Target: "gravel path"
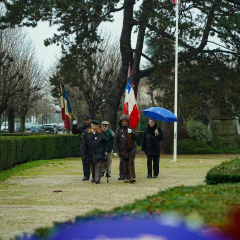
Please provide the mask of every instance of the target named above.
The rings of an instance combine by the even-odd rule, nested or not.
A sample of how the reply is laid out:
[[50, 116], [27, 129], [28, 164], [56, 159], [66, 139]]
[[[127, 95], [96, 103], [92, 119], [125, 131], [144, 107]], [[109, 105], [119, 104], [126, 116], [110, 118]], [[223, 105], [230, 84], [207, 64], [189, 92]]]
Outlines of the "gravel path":
[[147, 179], [146, 162], [146, 157], [138, 155], [135, 161], [137, 180], [136, 184], [126, 184], [121, 181], [117, 180], [118, 174], [119, 158], [113, 158], [111, 178], [108, 184], [106, 178], [102, 178], [101, 183], [98, 185], [89, 181], [82, 181], [82, 168], [80, 158], [73, 158], [65, 160], [52, 160], [51, 163], [16, 174], [6, 181], [0, 183], [0, 238], [4, 239], [8, 239], [24, 232], [31, 233], [35, 228], [52, 226], [52, 223], [56, 221], [64, 221], [72, 219], [79, 215], [83, 215], [86, 213], [95, 209], [110, 210], [118, 206], [122, 206], [132, 202], [136, 199], [141, 199], [148, 195], [153, 194], [170, 187], [181, 185], [192, 185], [203, 184], [207, 171], [212, 167], [224, 161], [239, 157], [240, 155], [200, 155], [182, 156], [178, 157], [179, 162], [170, 162], [173, 156], [165, 155], [161, 156], [160, 167], [160, 176], [156, 179]]

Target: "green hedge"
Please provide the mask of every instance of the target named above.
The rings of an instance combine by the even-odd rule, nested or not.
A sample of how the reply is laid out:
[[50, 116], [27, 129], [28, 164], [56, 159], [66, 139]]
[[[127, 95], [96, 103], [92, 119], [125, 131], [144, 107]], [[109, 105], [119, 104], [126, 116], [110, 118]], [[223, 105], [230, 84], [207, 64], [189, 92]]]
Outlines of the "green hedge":
[[[201, 141], [197, 141], [192, 139], [182, 139], [184, 140], [179, 140], [177, 143], [177, 150], [178, 154], [211, 154], [215, 153], [215, 150], [211, 147], [209, 146], [205, 143]], [[173, 150], [173, 145], [172, 148]]]
[[237, 158], [230, 161], [226, 161], [217, 166], [216, 166], [209, 170], [206, 176], [206, 183], [209, 184], [229, 183], [231, 183], [240, 182], [240, 159], [238, 158]]
[[30, 161], [44, 159], [50, 159], [59, 158], [80, 156], [80, 141], [78, 135], [32, 135], [26, 136], [16, 135], [6, 136], [0, 135], [0, 170], [8, 169], [17, 164]]

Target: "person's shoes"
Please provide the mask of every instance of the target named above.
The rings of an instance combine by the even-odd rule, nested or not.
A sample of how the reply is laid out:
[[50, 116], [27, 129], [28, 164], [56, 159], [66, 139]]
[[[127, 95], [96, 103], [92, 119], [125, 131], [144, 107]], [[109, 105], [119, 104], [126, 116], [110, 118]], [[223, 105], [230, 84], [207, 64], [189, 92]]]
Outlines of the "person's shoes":
[[101, 175], [102, 178], [104, 176], [104, 172], [102, 172]]
[[133, 177], [130, 181], [130, 183], [132, 183], [136, 182], [136, 181]]
[[106, 177], [110, 177], [112, 176], [108, 173], [107, 172]]
[[131, 180], [127, 179], [123, 182], [126, 183], [130, 183], [130, 181]]
[[157, 178], [157, 176], [153, 176], [153, 178]]
[[90, 178], [85, 177], [81, 180], [86, 181], [90, 180], [88, 179]]
[[152, 178], [152, 176], [150, 175], [148, 175], [147, 178]]
[[100, 181], [97, 181], [94, 183], [99, 184], [100, 184]]
[[94, 183], [95, 181], [95, 179], [92, 179], [91, 182]]
[[119, 177], [118, 180], [125, 180], [125, 178], [123, 177]]

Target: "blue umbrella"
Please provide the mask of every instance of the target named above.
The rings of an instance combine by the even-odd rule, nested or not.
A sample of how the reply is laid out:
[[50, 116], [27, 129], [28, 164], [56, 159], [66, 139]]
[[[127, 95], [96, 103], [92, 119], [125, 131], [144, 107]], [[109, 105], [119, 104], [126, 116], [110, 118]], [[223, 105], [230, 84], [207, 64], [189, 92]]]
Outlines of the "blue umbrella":
[[149, 117], [152, 118], [156, 119], [158, 121], [173, 122], [178, 122], [178, 120], [176, 116], [170, 111], [164, 108], [158, 107], [150, 107], [152, 108], [148, 108], [142, 111], [144, 115]]

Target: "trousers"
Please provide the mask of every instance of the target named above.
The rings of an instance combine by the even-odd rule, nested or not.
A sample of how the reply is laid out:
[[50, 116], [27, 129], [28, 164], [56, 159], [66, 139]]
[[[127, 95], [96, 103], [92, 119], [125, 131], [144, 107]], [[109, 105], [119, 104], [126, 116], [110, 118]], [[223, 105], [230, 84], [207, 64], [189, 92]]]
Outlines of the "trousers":
[[[158, 155], [147, 155], [147, 164], [148, 172], [148, 176], [152, 176], [152, 168], [153, 170], [153, 174], [154, 176], [158, 176], [159, 174], [159, 164], [160, 154]], [[152, 167], [152, 163], [153, 161], [153, 165]]]
[[102, 163], [100, 162], [96, 163], [90, 163], [91, 170], [92, 174], [92, 180], [96, 182], [97, 181], [99, 181], [100, 183], [101, 177], [102, 167]]
[[135, 158], [135, 154], [134, 156], [130, 156], [129, 158], [123, 158], [123, 162], [125, 177], [125, 179], [129, 180], [136, 177], [135, 172], [135, 166], [134, 162]]
[[82, 161], [83, 169], [84, 177], [89, 178], [90, 176], [90, 166], [88, 162], [86, 155], [85, 157], [82, 157]]
[[110, 174], [111, 172], [112, 157], [112, 153], [108, 153], [107, 156], [107, 162], [102, 163], [102, 172], [105, 173], [105, 171]]

